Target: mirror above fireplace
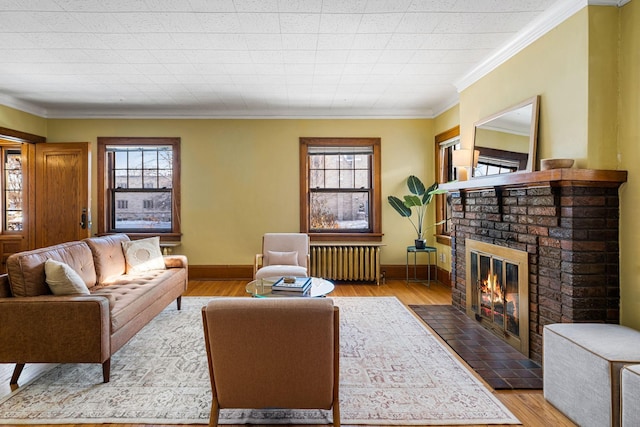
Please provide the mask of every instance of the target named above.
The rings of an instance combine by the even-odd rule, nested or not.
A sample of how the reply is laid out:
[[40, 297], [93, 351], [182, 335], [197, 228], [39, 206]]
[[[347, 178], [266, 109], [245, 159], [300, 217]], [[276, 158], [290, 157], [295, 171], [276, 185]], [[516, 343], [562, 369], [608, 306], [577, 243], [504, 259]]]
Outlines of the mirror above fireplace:
[[477, 150], [477, 161], [472, 170], [472, 176], [477, 177], [518, 172], [532, 172], [535, 168], [538, 127], [539, 105], [539, 96], [535, 96], [520, 103], [481, 120], [475, 124], [474, 143], [474, 150]]

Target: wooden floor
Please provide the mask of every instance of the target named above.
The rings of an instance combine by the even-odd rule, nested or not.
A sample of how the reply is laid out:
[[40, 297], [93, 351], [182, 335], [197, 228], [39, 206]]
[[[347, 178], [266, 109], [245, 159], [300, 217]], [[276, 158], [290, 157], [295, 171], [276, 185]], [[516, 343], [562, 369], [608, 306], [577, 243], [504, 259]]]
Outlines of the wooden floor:
[[[435, 283], [430, 287], [414, 283], [407, 286], [404, 281], [390, 280], [379, 286], [368, 284], [337, 284], [332, 296], [357, 296], [361, 297], [390, 296], [395, 296], [406, 305], [411, 304], [451, 304], [451, 293], [448, 287]], [[493, 393], [502, 401], [525, 426], [574, 426], [574, 424], [548, 403], [544, 399], [541, 391], [512, 391], [500, 390]], [[244, 281], [190, 281], [186, 296], [245, 296]], [[9, 381], [14, 365], [0, 364], [0, 398], [10, 393]], [[25, 383], [45, 369], [46, 365], [27, 364], [20, 379], [20, 383]], [[145, 427], [145, 425], [131, 424], [84, 424], [83, 426]]]

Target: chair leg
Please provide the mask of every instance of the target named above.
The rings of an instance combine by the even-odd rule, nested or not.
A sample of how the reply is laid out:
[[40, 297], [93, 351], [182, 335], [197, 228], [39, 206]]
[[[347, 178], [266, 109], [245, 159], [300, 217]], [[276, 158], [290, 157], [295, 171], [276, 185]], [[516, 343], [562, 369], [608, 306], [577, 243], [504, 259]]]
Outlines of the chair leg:
[[181, 310], [181, 300], [182, 296], [179, 296], [176, 301], [177, 305], [177, 310]]
[[217, 399], [214, 395], [212, 401], [211, 410], [210, 414], [209, 427], [217, 427], [218, 425], [219, 411], [220, 409], [218, 404]]
[[334, 403], [333, 408], [333, 426], [336, 427], [340, 427], [341, 423], [340, 418], [340, 412], [339, 405], [336, 403]]
[[16, 363], [13, 374], [10, 381], [10, 385], [17, 385], [18, 379], [20, 376], [25, 366], [25, 363]]
[[103, 376], [103, 383], [108, 383], [110, 380], [110, 357], [109, 359], [108, 359], [102, 364]]

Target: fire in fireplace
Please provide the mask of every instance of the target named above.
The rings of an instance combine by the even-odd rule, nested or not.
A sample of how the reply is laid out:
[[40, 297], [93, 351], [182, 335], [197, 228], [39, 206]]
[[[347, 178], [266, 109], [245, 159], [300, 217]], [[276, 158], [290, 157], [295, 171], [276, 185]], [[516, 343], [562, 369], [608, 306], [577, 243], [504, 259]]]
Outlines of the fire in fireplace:
[[528, 254], [525, 252], [473, 240], [466, 240], [467, 290], [467, 314], [478, 321], [485, 327], [527, 356], [529, 356], [528, 323]]

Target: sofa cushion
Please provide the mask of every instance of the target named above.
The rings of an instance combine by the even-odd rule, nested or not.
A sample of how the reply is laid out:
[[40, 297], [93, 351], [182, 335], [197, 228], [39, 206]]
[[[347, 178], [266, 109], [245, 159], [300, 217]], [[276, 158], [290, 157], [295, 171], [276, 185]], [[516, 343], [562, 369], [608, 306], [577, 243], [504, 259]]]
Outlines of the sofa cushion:
[[186, 269], [175, 269], [157, 270], [131, 275], [123, 275], [118, 279], [108, 285], [95, 287], [92, 291], [92, 295], [104, 295], [109, 298], [111, 311], [111, 322], [112, 334], [137, 316], [141, 312], [154, 301], [160, 298], [170, 289], [176, 286], [176, 282], [184, 284], [186, 280]]
[[70, 266], [83, 280], [90, 290], [96, 283], [96, 275], [92, 253], [85, 241], [75, 241], [38, 249], [13, 254], [7, 258], [6, 264], [13, 296], [22, 297], [45, 295], [50, 295], [51, 291], [46, 283], [44, 265], [47, 259], [51, 259], [62, 262]]
[[132, 274], [139, 273], [148, 271], [165, 269], [165, 265], [159, 243], [159, 237], [154, 237], [131, 241], [122, 243], [126, 264], [126, 274]]
[[45, 262], [45, 280], [51, 291], [55, 295], [89, 294], [89, 291], [86, 285], [82, 279], [71, 267], [64, 263], [50, 259]]
[[108, 283], [114, 279], [125, 273], [126, 269], [125, 259], [123, 250], [122, 243], [130, 240], [126, 234], [116, 234], [89, 238], [84, 240], [91, 249], [96, 270], [97, 284], [103, 284]]

